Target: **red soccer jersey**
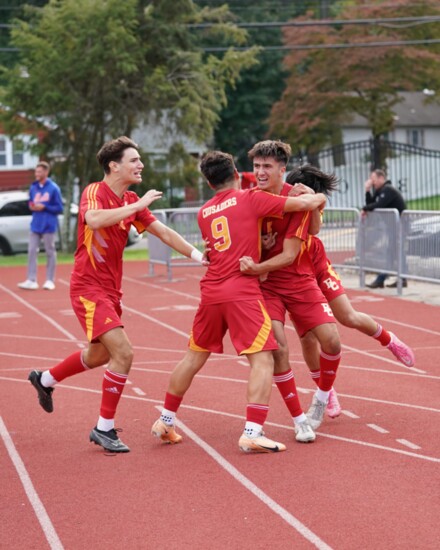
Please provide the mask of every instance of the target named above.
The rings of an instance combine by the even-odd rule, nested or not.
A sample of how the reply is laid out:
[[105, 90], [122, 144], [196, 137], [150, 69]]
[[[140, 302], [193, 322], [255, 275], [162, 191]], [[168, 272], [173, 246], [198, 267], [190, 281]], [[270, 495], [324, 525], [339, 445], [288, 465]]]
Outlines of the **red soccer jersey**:
[[[278, 270], [268, 273], [268, 277], [261, 285], [264, 292], [279, 294], [296, 292], [308, 284], [307, 280], [315, 278], [312, 264], [306, 250], [306, 242], [308, 238], [308, 232], [310, 221], [310, 212], [294, 212], [286, 215], [283, 219], [274, 219], [270, 218], [265, 221], [263, 228], [263, 234], [268, 233], [277, 233], [275, 245], [269, 250], [263, 252], [262, 261], [272, 258], [283, 251], [283, 242], [285, 238], [297, 237], [303, 241], [300, 251], [295, 261], [290, 265]], [[289, 183], [284, 183], [281, 193], [282, 196], [287, 196], [292, 187]]]
[[311, 259], [314, 270], [316, 276], [323, 271], [326, 271], [329, 261], [326, 254], [324, 246], [322, 242], [319, 238], [314, 236], [310, 236], [307, 243], [307, 251]]
[[250, 256], [255, 262], [259, 261], [261, 249], [261, 229], [263, 218], [270, 216], [283, 216], [283, 209], [287, 198], [278, 196], [259, 190], [245, 190], [229, 189], [218, 193], [201, 208], [198, 214], [198, 223], [203, 237], [207, 242], [210, 249], [209, 256], [210, 264], [201, 282], [201, 304], [205, 305], [233, 301], [262, 299], [257, 277], [246, 275], [240, 272], [239, 259], [243, 256]]
[[92, 287], [103, 289], [107, 295], [122, 297], [121, 287], [122, 275], [122, 258], [131, 224], [135, 225], [138, 232], [143, 232], [156, 219], [148, 209], [138, 212], [114, 225], [94, 230], [87, 226], [85, 219], [85, 215], [88, 210], [99, 209], [112, 209], [136, 202], [140, 199], [135, 192], [129, 191], [125, 192], [122, 198], [118, 197], [104, 181], [88, 185], [82, 193], [78, 218], [78, 238], [73, 271], [71, 277], [71, 295], [81, 295]]

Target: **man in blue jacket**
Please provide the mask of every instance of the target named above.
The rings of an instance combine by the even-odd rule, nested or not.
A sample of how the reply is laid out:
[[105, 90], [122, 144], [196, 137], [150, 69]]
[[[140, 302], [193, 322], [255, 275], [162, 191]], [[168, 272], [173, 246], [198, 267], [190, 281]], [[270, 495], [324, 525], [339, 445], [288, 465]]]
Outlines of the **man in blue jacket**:
[[56, 254], [55, 241], [58, 228], [58, 215], [63, 212], [63, 204], [60, 190], [57, 184], [49, 178], [50, 165], [46, 162], [42, 161], [36, 165], [35, 174], [36, 181], [31, 184], [29, 195], [29, 207], [32, 212], [32, 220], [30, 226], [30, 235], [28, 247], [28, 261], [27, 280], [17, 285], [22, 289], [35, 290], [39, 288], [37, 280], [37, 258], [41, 239], [43, 241], [47, 258], [46, 267], [46, 280], [42, 289], [51, 290], [55, 289], [55, 282]]

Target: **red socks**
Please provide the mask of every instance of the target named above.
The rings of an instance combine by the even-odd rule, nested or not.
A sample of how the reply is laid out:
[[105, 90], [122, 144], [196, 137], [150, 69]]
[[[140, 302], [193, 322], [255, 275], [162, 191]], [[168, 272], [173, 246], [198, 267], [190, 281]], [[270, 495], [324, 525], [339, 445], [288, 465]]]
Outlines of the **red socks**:
[[323, 391], [329, 391], [331, 390], [336, 377], [337, 370], [341, 359], [341, 353], [334, 355], [327, 354], [321, 351], [320, 356], [320, 375], [318, 387]]
[[273, 376], [273, 380], [281, 394], [292, 417], [298, 417], [303, 411], [300, 404], [297, 392], [296, 385], [293, 373], [291, 369], [287, 371]]
[[391, 336], [388, 331], [386, 331], [378, 322], [377, 325], [377, 329], [376, 333], [371, 336], [380, 342], [382, 346], [388, 346], [388, 345], [391, 341]]
[[164, 408], [165, 409], [172, 412], [177, 412], [178, 409], [182, 401], [183, 397], [179, 397], [175, 395], [171, 394], [167, 392], [165, 397]]
[[112, 419], [115, 417], [116, 409], [123, 391], [128, 375], [112, 372], [107, 369], [104, 374], [102, 386], [102, 398], [100, 412], [100, 416], [106, 419]]
[[74, 353], [68, 357], [63, 361], [54, 367], [48, 370], [49, 372], [54, 379], [58, 382], [60, 382], [66, 378], [74, 375], [89, 369], [82, 359], [82, 350]]
[[252, 403], [248, 403], [246, 410], [246, 421], [255, 423], [262, 426], [265, 422], [268, 414], [269, 406], [260, 404]]

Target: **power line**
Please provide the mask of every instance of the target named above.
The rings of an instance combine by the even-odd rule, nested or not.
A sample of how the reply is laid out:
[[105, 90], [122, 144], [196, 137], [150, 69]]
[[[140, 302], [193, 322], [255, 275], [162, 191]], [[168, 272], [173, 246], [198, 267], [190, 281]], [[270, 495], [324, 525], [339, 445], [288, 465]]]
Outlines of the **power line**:
[[[422, 16], [418, 17], [406, 17], [386, 18], [364, 19], [342, 19], [299, 21], [271, 22], [234, 23], [234, 26], [244, 28], [277, 27], [295, 27], [318, 26], [353, 25], [385, 24], [390, 23], [407, 23], [411, 22], [418, 23], [431, 23], [440, 21], [440, 16]], [[187, 24], [186, 26], [190, 28], [211, 28], [219, 23], [200, 23], [198, 24]]]
[[[286, 50], [284, 51], [293, 50], [332, 49], [366, 48], [373, 47], [390, 47], [406, 45], [417, 45], [440, 44], [440, 39], [426, 39], [422, 40], [409, 40], [386, 42], [356, 43], [326, 44], [304, 45], [271, 46], [257, 46], [263, 51]], [[232, 48], [222, 47], [202, 48], [206, 52], [220, 52], [227, 51]], [[232, 49], [239, 51], [246, 51], [252, 48], [250, 47], [238, 47]]]

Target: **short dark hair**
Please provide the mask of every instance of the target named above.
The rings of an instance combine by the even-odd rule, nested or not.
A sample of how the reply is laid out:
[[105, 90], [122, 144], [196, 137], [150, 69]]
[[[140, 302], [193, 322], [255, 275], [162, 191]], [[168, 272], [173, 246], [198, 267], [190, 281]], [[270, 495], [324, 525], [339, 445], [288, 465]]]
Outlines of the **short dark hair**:
[[328, 196], [338, 188], [338, 179], [335, 174], [328, 174], [322, 171], [318, 168], [309, 164], [304, 164], [293, 168], [286, 176], [286, 182], [290, 184], [301, 183], [312, 189], [317, 193], [323, 193]]
[[109, 166], [110, 162], [120, 162], [126, 149], [131, 148], [138, 150], [139, 146], [129, 138], [125, 136], [121, 136], [105, 143], [98, 152], [96, 156], [98, 162], [106, 174], [110, 173], [110, 168]]
[[37, 167], [42, 167], [44, 169], [49, 172], [50, 170], [50, 164], [48, 162], [44, 161], [39, 161], [36, 166]]
[[273, 158], [277, 161], [285, 165], [287, 165], [292, 152], [290, 145], [279, 140], [264, 140], [266, 141], [261, 141], [254, 145], [248, 153], [248, 157], [252, 160], [256, 157], [268, 158]]
[[234, 161], [232, 155], [219, 151], [209, 151], [203, 155], [200, 164], [200, 170], [206, 179], [214, 188], [223, 186], [234, 178], [234, 174], [236, 170]]
[[379, 177], [383, 177], [385, 180], [387, 177], [386, 172], [384, 170], [380, 169], [376, 169], [371, 172], [375, 174], [375, 175]]

